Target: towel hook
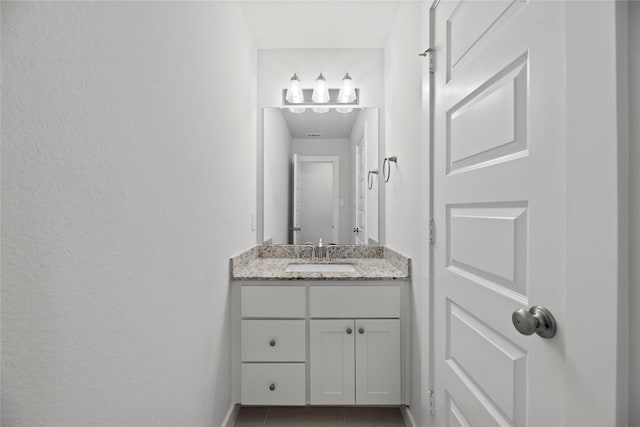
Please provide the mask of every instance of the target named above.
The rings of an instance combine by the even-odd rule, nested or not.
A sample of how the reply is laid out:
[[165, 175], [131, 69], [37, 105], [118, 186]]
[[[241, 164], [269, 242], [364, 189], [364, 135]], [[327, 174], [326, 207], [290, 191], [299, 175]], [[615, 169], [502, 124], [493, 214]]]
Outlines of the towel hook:
[[390, 157], [385, 157], [383, 164], [383, 172], [384, 182], [386, 183], [389, 181], [391, 173], [390, 165], [391, 161], [397, 165], [397, 156], [392, 156]]
[[377, 176], [379, 172], [378, 169], [376, 169], [368, 171], [368, 179], [367, 177], [368, 189], [371, 190], [372, 190], [374, 182], [372, 175], [376, 175]]

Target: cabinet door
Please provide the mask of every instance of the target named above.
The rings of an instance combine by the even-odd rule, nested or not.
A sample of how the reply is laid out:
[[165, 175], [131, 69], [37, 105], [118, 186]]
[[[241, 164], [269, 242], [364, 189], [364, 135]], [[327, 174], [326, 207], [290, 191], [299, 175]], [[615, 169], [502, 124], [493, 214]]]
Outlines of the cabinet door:
[[400, 319], [359, 319], [355, 321], [356, 371], [356, 404], [400, 404], [401, 376], [400, 343]]
[[310, 320], [310, 404], [355, 404], [354, 339], [356, 332], [354, 328], [354, 321], [350, 319], [333, 319], [329, 320]]

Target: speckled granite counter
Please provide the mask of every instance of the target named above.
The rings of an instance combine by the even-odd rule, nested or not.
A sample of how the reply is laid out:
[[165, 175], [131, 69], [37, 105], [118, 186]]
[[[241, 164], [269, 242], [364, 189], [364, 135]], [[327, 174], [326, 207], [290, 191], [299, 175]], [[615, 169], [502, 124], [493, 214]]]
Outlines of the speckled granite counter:
[[[332, 246], [330, 250], [331, 261], [316, 260], [311, 261], [311, 246], [283, 245], [268, 245], [266, 246], [257, 246], [242, 254], [230, 260], [230, 272], [231, 280], [381, 280], [409, 279], [411, 271], [411, 264], [409, 259], [383, 246], [367, 246], [345, 245]], [[316, 263], [327, 263], [352, 264], [356, 271], [350, 272], [285, 272], [286, 267], [293, 263], [303, 264]]]

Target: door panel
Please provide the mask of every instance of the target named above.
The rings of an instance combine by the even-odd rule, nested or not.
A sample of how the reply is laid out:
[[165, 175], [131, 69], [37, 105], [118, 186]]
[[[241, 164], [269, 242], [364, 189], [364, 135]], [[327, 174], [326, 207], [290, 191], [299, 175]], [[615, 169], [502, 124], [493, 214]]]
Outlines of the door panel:
[[560, 324], [563, 318], [565, 192], [564, 194], [563, 106], [556, 96], [563, 91], [563, 6], [560, 2], [484, 1], [440, 2], [434, 10], [435, 85], [433, 166], [435, 235], [434, 254], [434, 342], [436, 409], [436, 425], [514, 426], [563, 424], [563, 334], [550, 339], [519, 334], [511, 324], [512, 311], [540, 303], [550, 309]]
[[400, 360], [400, 319], [362, 319], [356, 321], [356, 404], [400, 404], [401, 365]]
[[[332, 319], [330, 320], [310, 320], [310, 404], [355, 404], [354, 333], [354, 320]], [[352, 333], [346, 333], [350, 327]]]

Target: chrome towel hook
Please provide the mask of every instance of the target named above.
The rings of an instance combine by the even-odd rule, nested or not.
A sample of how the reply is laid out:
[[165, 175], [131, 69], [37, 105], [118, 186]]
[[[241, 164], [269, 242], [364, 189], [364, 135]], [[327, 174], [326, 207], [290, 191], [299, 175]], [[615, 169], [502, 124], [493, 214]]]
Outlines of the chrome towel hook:
[[377, 176], [379, 172], [378, 169], [373, 169], [375, 170], [369, 170], [368, 172], [368, 176], [367, 180], [368, 184], [368, 189], [371, 190], [372, 190], [374, 182], [373, 176], [371, 175], [375, 175]]
[[390, 165], [391, 161], [397, 165], [397, 156], [392, 156], [390, 157], [385, 157], [384, 161], [383, 162], [383, 172], [384, 182], [386, 183], [389, 181], [391, 173]]

